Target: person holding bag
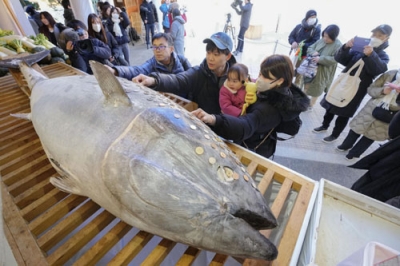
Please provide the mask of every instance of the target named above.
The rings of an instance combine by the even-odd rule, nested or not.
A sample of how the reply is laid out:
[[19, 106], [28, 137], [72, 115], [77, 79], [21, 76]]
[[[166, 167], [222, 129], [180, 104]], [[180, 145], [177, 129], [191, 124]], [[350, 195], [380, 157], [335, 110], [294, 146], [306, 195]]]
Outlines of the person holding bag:
[[317, 65], [317, 69], [316, 74], [314, 78], [308, 78], [304, 77], [304, 90], [307, 95], [311, 96], [310, 105], [308, 110], [311, 111], [319, 96], [321, 96], [323, 92], [327, 93], [330, 86], [333, 80], [336, 71], [337, 63], [334, 58], [335, 52], [343, 45], [337, 38], [339, 34], [340, 30], [337, 25], [332, 24], [327, 26], [322, 33], [322, 38], [310, 46], [307, 51], [307, 54], [313, 56], [312, 59]]
[[[389, 46], [388, 41], [392, 32], [392, 28], [389, 25], [383, 24], [372, 30], [371, 40], [369, 45], [364, 46], [363, 52], [353, 51], [354, 38], [351, 39], [338, 50], [335, 55], [335, 60], [339, 63], [345, 66], [343, 73], [347, 72], [355, 64], [361, 59], [364, 63], [364, 66], [359, 76], [361, 81], [355, 95], [345, 107], [339, 107], [325, 100], [325, 96], [320, 105], [326, 109], [321, 126], [313, 129], [313, 133], [319, 133], [326, 132], [331, 122], [334, 118], [336, 116], [335, 126], [331, 134], [323, 139], [324, 142], [329, 143], [335, 141], [339, 136], [346, 126], [350, 118], [354, 115], [367, 92], [367, 89], [373, 81], [373, 79], [387, 70], [387, 64], [389, 61], [389, 57], [384, 50]], [[354, 75], [358, 71], [358, 67], [350, 72], [350, 75]]]
[[347, 136], [341, 145], [337, 146], [337, 150], [342, 151], [350, 150], [346, 156], [346, 158], [350, 160], [354, 158], [359, 158], [368, 148], [375, 141], [383, 141], [389, 139], [388, 131], [390, 120], [383, 121], [378, 117], [374, 117], [375, 110], [381, 110], [389, 115], [391, 113], [395, 114], [400, 108], [396, 102], [397, 97], [400, 91], [400, 70], [390, 70], [383, 74], [373, 82], [367, 90], [371, 98], [350, 122], [349, 126], [351, 128]]

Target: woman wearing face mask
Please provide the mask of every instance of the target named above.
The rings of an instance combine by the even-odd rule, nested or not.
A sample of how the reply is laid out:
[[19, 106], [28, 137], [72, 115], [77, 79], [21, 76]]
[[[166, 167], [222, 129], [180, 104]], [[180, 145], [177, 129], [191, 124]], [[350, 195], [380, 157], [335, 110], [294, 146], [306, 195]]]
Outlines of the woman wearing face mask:
[[105, 2], [102, 7], [102, 21], [103, 25], [107, 28], [106, 30], [110, 32], [116, 40], [122, 51], [125, 60], [130, 64], [129, 57], [129, 38], [126, 29], [130, 24], [129, 18], [126, 13], [121, 11], [118, 7], [113, 7], [107, 2]]
[[[306, 57], [308, 48], [318, 40], [321, 38], [321, 26], [318, 22], [317, 13], [315, 10], [308, 10], [305, 17], [300, 24], [296, 25], [289, 35], [288, 41], [291, 46], [291, 53], [296, 51], [301, 43], [302, 44], [301, 55], [302, 59]], [[296, 75], [295, 84], [301, 88], [302, 88], [303, 84], [302, 75]], [[298, 60], [295, 67], [300, 66], [302, 60]]]
[[195, 116], [210, 126], [221, 137], [232, 140], [241, 145], [267, 158], [273, 155], [276, 149], [277, 135], [274, 129], [283, 121], [288, 121], [292, 120], [302, 112], [307, 110], [309, 103], [309, 99], [299, 88], [292, 84], [293, 74], [293, 66], [288, 56], [282, 55], [271, 55], [264, 60], [260, 66], [260, 73], [256, 82], [257, 86], [257, 101], [248, 107], [247, 111], [245, 116], [236, 117], [228, 115], [211, 115], [199, 109], [192, 112]]
[[109, 60], [112, 65], [118, 65], [129, 66], [128, 62], [124, 58], [121, 47], [118, 44], [118, 43], [111, 33], [105, 29], [99, 17], [96, 14], [92, 13], [88, 17], [88, 33], [91, 38], [96, 38], [100, 40], [109, 46], [112, 52], [112, 56]]
[[[321, 126], [313, 129], [313, 133], [319, 133], [326, 132], [331, 122], [336, 115], [335, 125], [331, 134], [323, 139], [324, 142], [329, 143], [335, 141], [339, 136], [346, 126], [350, 118], [353, 117], [363, 99], [367, 93], [367, 89], [377, 76], [387, 71], [387, 64], [389, 61], [389, 57], [384, 50], [389, 46], [388, 41], [393, 29], [388, 25], [384, 24], [372, 29], [371, 44], [365, 46], [362, 52], [354, 51], [351, 49], [353, 46], [354, 38], [350, 40], [339, 49], [335, 55], [335, 60], [344, 66], [343, 72], [347, 72], [360, 58], [364, 61], [364, 66], [360, 74], [360, 83], [356, 94], [346, 107], [338, 107], [322, 99], [321, 104], [326, 110]], [[349, 74], [354, 75], [358, 68], [356, 68]]]

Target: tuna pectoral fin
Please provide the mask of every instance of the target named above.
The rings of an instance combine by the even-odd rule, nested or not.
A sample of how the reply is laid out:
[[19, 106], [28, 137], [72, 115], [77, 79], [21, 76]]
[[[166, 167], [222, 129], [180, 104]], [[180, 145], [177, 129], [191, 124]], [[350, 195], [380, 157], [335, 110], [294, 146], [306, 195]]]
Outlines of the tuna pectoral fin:
[[31, 113], [18, 113], [14, 114], [10, 114], [10, 116], [17, 117], [15, 118], [23, 119], [31, 121]]
[[112, 105], [116, 107], [121, 106], [131, 106], [131, 102], [117, 78], [102, 64], [98, 62], [94, 61], [90, 61], [90, 65], [95, 77], [98, 82], [101, 89], [106, 99], [106, 104]]
[[82, 194], [81, 185], [79, 179], [77, 178], [72, 174], [67, 171], [63, 168], [62, 168], [58, 162], [53, 159], [49, 159], [52, 165], [60, 175], [60, 177], [51, 177], [49, 182], [59, 189], [63, 191], [68, 193], [86, 196], [83, 192]]
[[74, 179], [65, 176], [63, 177], [51, 177], [50, 179], [50, 183], [62, 191], [66, 192], [67, 193], [75, 194], [85, 196], [81, 191], [79, 187], [76, 183]]

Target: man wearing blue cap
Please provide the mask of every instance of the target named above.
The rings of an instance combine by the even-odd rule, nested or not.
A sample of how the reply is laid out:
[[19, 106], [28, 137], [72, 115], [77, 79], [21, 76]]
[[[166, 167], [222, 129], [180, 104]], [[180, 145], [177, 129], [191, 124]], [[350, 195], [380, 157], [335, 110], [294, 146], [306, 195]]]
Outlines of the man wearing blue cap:
[[234, 56], [232, 56], [233, 43], [231, 39], [226, 33], [220, 32], [214, 34], [209, 38], [203, 39], [206, 44], [206, 57], [200, 65], [191, 68], [183, 72], [176, 74], [165, 74], [153, 72], [147, 76], [142, 74], [132, 79], [133, 81], [152, 88], [157, 91], [173, 93], [179, 95], [189, 95], [189, 99], [197, 103], [199, 107], [210, 114], [217, 114], [221, 113], [219, 102], [219, 91], [226, 79], [229, 67], [236, 63]]

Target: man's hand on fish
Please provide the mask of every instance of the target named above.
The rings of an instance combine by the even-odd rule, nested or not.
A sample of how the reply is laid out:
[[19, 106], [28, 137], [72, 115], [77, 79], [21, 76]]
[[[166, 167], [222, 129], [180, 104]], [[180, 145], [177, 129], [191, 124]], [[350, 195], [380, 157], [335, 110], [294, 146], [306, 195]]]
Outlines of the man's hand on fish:
[[134, 83], [138, 83], [145, 86], [150, 87], [152, 87], [156, 85], [156, 79], [152, 77], [147, 76], [142, 74], [139, 74], [139, 75], [133, 78], [132, 80]]
[[200, 108], [190, 112], [194, 115], [199, 119], [205, 123], [209, 125], [215, 125], [216, 120], [215, 116], [207, 113], [205, 111]]

